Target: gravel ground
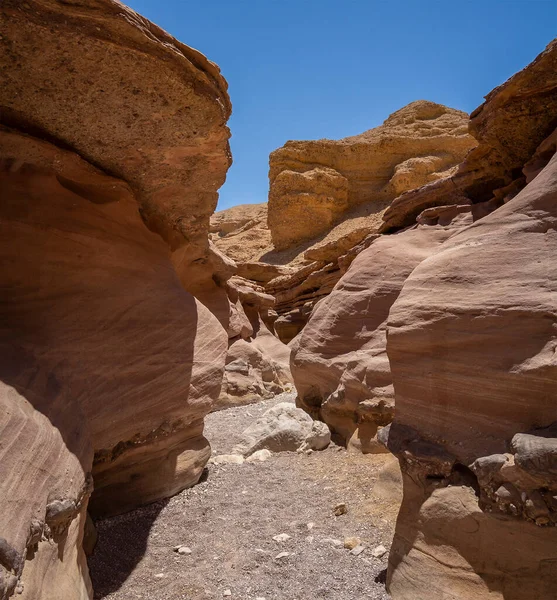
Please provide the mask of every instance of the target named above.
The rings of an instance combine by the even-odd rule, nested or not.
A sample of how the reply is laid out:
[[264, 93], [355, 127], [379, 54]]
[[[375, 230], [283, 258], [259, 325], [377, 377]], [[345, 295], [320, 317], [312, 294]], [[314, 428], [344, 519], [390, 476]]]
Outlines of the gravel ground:
[[[351, 599], [389, 600], [382, 582], [388, 557], [374, 558], [371, 551], [381, 544], [389, 548], [398, 505], [392, 493], [381, 494], [383, 466], [393, 459], [385, 455], [363, 455], [332, 445], [327, 450], [310, 454], [279, 453], [262, 463], [210, 465], [204, 481], [170, 499], [97, 523], [99, 541], [89, 564], [97, 599], [122, 600], [210, 600], [224, 598], [243, 600], [343, 600]], [[205, 434], [212, 444], [214, 454], [228, 454], [240, 433], [261, 414], [279, 401], [293, 400], [293, 394], [282, 394], [272, 400], [213, 413], [207, 417]], [[335, 547], [333, 540], [343, 541], [348, 537], [358, 537], [365, 550], [357, 557], [342, 545]], [[333, 508], [343, 501], [347, 506], [347, 514], [334, 517]], [[181, 555], [172, 550], [177, 545], [188, 546], [192, 554]], [[284, 533], [291, 538], [278, 543], [272, 537]]]

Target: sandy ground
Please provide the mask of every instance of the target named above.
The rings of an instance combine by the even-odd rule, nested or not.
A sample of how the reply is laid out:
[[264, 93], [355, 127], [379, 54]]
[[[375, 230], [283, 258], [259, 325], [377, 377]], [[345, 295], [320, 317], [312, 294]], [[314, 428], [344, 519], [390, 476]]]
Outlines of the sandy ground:
[[[309, 454], [279, 453], [262, 463], [245, 463], [241, 465], [210, 465], [204, 481], [172, 498], [117, 517], [97, 522], [99, 541], [89, 564], [97, 599], [124, 600], [210, 600], [224, 598], [247, 600], [357, 600], [362, 599], [385, 600], [389, 597], [382, 582], [388, 557], [374, 558], [371, 551], [381, 544], [389, 548], [398, 506], [397, 476], [391, 456], [354, 454], [333, 445], [326, 450]], [[228, 454], [242, 431], [267, 409], [279, 401], [293, 400], [292, 395], [284, 394], [266, 402], [217, 412], [207, 416], [205, 433], [212, 445], [214, 454]], [[358, 537], [366, 549], [357, 557], [342, 545], [335, 547], [333, 540], [344, 542], [346, 537]], [[340, 502], [347, 503], [347, 514], [335, 517], [332, 510]], [[191, 549], [191, 554], [179, 555], [172, 548], [181, 544]], [[292, 537], [286, 541], [276, 542], [272, 537], [284, 533]], [[289, 555], [277, 559], [281, 552]]]

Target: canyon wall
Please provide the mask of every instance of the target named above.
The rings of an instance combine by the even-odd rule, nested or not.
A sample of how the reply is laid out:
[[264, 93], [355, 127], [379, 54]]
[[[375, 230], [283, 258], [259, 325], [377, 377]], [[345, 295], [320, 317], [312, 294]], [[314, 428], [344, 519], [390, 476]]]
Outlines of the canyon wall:
[[172, 494], [197, 481], [211, 452], [203, 433], [203, 418], [219, 396], [227, 348], [227, 333], [215, 316], [183, 287], [181, 281], [196, 280], [198, 263], [215, 265], [215, 278], [232, 268], [210, 248], [207, 238], [210, 217], [230, 162], [226, 122], [231, 110], [225, 83], [216, 66], [196, 51], [179, 42], [120, 3], [112, 0], [30, 0], [24, 3], [7, 0], [0, 5], [2, 65], [0, 92], [0, 148], [2, 297], [0, 340], [2, 390], [0, 396], [0, 599], [18, 593], [26, 600], [92, 597], [82, 544], [87, 509], [96, 515], [114, 514]]
[[[396, 414], [385, 441], [399, 458], [404, 477], [404, 498], [390, 555], [388, 586], [395, 600], [429, 600], [501, 598], [519, 600], [556, 597], [557, 521], [555, 456], [557, 452], [556, 411], [557, 372], [555, 360], [557, 309], [555, 254], [557, 250], [557, 167], [555, 126], [557, 122], [557, 42], [553, 42], [532, 64], [488, 95], [485, 104], [474, 112], [471, 126], [481, 143], [459, 170], [457, 193], [474, 201], [490, 197], [503, 206], [452, 237], [411, 273], [391, 310], [387, 328], [387, 346], [395, 392]], [[495, 162], [478, 162], [478, 154]], [[440, 198], [434, 184], [432, 201]]]
[[390, 115], [383, 124], [360, 135], [338, 140], [298, 141], [290, 142], [270, 155], [270, 188], [268, 205], [244, 205], [216, 213], [211, 221], [213, 241], [220, 250], [238, 262], [238, 274], [254, 279], [276, 298], [275, 309], [279, 316], [275, 323], [275, 332], [287, 344], [302, 330], [315, 304], [331, 292], [354, 256], [351, 249], [360, 244], [369, 245], [369, 236], [378, 232], [383, 223], [382, 216], [394, 198], [402, 193], [451, 173], [476, 142], [467, 132], [467, 114], [432, 102], [416, 101]]

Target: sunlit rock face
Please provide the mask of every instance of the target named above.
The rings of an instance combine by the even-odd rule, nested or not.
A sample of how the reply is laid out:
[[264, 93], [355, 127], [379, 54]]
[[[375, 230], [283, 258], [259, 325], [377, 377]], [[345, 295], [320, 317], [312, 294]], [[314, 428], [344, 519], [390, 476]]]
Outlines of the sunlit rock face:
[[364, 204], [373, 203], [373, 213], [381, 215], [393, 199], [404, 192], [421, 186], [444, 176], [448, 170], [460, 163], [476, 142], [467, 132], [467, 114], [432, 102], [416, 101], [395, 112], [380, 126], [358, 135], [340, 140], [290, 141], [270, 155], [268, 222], [275, 249], [281, 250], [329, 231], [349, 209]]
[[[220, 393], [228, 337], [219, 320], [180, 283], [196, 262], [209, 256], [208, 221], [229, 164], [226, 85], [215, 65], [121, 4], [108, 0], [7, 2], [0, 6], [2, 64], [0, 92], [0, 248], [2, 296], [0, 319], [0, 599], [17, 593], [30, 600], [84, 599], [92, 596], [82, 545], [87, 509], [98, 515], [113, 514], [170, 495], [197, 481], [211, 453], [203, 434], [203, 419]], [[170, 253], [190, 250], [178, 276]]]
[[270, 187], [268, 204], [242, 205], [216, 213], [211, 220], [212, 240], [220, 250], [238, 262], [238, 274], [252, 279], [265, 287], [265, 291], [276, 298], [275, 309], [279, 316], [275, 324], [275, 332], [287, 344], [302, 330], [317, 302], [329, 294], [347, 268], [343, 257], [383, 225], [382, 217], [392, 200], [405, 192], [448, 175], [476, 143], [467, 130], [468, 114], [429, 101], [416, 101], [390, 115], [383, 124], [360, 135], [338, 140], [292, 141], [270, 154]]
[[388, 587], [395, 600], [488, 599], [523, 600], [554, 597], [557, 592], [557, 521], [556, 420], [557, 365], [555, 360], [557, 309], [557, 274], [554, 257], [557, 251], [557, 163], [554, 127], [557, 119], [556, 78], [557, 45], [553, 42], [532, 64], [488, 95], [486, 103], [473, 113], [472, 130], [481, 132], [479, 150], [487, 161], [475, 174], [467, 173], [463, 190], [471, 199], [483, 199], [489, 187], [499, 208], [449, 239], [410, 274], [390, 312], [387, 327], [387, 347], [395, 393], [396, 417], [384, 439], [400, 461], [404, 477], [404, 496], [390, 557]]

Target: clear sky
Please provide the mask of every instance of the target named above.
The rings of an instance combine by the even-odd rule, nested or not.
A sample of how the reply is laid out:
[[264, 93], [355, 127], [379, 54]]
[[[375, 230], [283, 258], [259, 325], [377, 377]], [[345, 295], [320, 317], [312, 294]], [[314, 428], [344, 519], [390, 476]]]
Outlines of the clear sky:
[[234, 111], [229, 123], [232, 132], [231, 145], [234, 163], [220, 192], [219, 209], [239, 204], [267, 201], [269, 153], [291, 139], [339, 138], [354, 135], [380, 124], [390, 113], [414, 100], [427, 99], [469, 112], [481, 103], [484, 95], [535, 58], [557, 34], [557, 0], [124, 0], [128, 5], [218, 64], [227, 81]]

